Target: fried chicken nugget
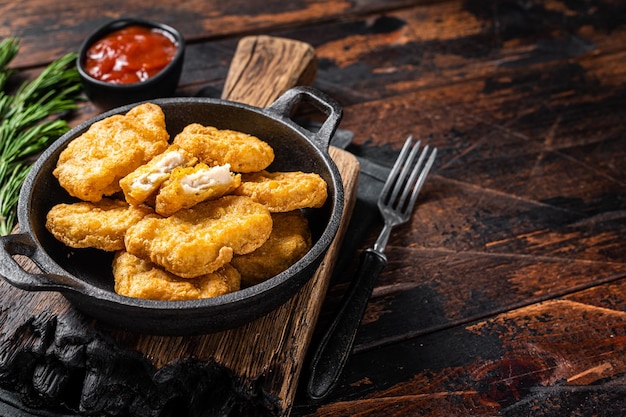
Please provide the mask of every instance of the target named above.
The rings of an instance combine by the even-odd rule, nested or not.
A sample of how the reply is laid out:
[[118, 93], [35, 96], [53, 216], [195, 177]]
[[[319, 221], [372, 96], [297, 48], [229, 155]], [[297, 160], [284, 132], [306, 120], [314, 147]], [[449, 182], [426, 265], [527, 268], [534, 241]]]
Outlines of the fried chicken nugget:
[[138, 205], [143, 203], [158, 190], [161, 185], [168, 179], [175, 168], [191, 166], [196, 163], [197, 159], [188, 152], [176, 145], [171, 145], [162, 153], [156, 156], [145, 164], [140, 166], [120, 180], [119, 183], [125, 196], [127, 202], [134, 205]]
[[264, 281], [282, 272], [304, 256], [310, 249], [312, 245], [311, 235], [307, 219], [299, 209], [291, 212], [281, 213], [272, 213], [273, 228], [269, 238], [261, 247], [248, 254], [234, 256], [231, 263], [241, 274], [241, 287], [248, 287]]
[[145, 218], [127, 230], [125, 238], [126, 250], [130, 253], [159, 265], [174, 274], [184, 278], [191, 278], [211, 273], [232, 260], [233, 254], [245, 254], [253, 251], [262, 245], [268, 238], [272, 229], [272, 218], [267, 208], [246, 197], [228, 195], [221, 198], [200, 203], [191, 208], [178, 211], [173, 216], [162, 218]]
[[53, 174], [58, 179], [61, 186], [71, 195], [86, 201], [97, 202], [104, 196], [109, 196], [120, 190], [119, 180], [166, 149], [168, 145], [169, 135], [166, 130], [164, 113], [160, 107], [154, 104], [146, 103], [134, 107], [125, 115], [114, 115], [92, 124], [87, 131], [69, 143], [66, 149], [62, 151]]
[[175, 137], [173, 142], [198, 157], [200, 161], [210, 165], [222, 165], [229, 164], [234, 172], [254, 172], [267, 168], [274, 159], [274, 152], [270, 145], [256, 137], [245, 133], [231, 130], [220, 130], [211, 126], [207, 127], [194, 123], [187, 126]]
[[85, 202], [80, 202], [69, 204], [64, 203], [55, 205], [47, 214], [46, 228], [52, 233], [57, 240], [72, 248], [95, 248], [107, 251], [116, 251], [124, 248], [124, 236], [128, 228], [145, 217], [154, 214], [153, 210], [146, 206], [130, 206], [124, 201], [104, 198], [97, 203]]
[[211, 167], [203, 163], [190, 167], [176, 168], [172, 173], [169, 179], [164, 182], [157, 194], [155, 208], [156, 212], [163, 216], [169, 216], [181, 209], [191, 207], [203, 201], [216, 199], [231, 192], [241, 184], [241, 174], [231, 173], [229, 164]]
[[214, 272], [191, 279], [181, 278], [164, 270], [152, 263], [137, 257], [125, 251], [120, 251], [115, 254], [112, 266], [115, 283], [114, 288], [116, 293], [129, 297], [159, 300], [190, 300], [214, 297], [236, 291], [240, 289], [240, 275], [236, 269], [229, 264], [223, 266]]
[[271, 212], [286, 212], [304, 208], [317, 208], [322, 207], [327, 198], [327, 185], [324, 179], [316, 173], [292, 172], [273, 172], [261, 171], [242, 175], [242, 184], [232, 193], [236, 195], [249, 196], [254, 200], [268, 207]]

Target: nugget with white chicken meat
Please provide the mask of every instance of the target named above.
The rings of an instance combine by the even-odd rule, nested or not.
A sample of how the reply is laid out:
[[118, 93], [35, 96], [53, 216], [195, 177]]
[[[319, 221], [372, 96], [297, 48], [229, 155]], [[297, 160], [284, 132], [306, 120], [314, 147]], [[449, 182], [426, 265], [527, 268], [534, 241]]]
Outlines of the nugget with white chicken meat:
[[272, 229], [272, 218], [267, 208], [247, 197], [228, 195], [215, 200], [204, 201], [188, 209], [180, 210], [171, 216], [160, 218], [145, 218], [127, 230], [125, 238], [126, 251], [161, 266], [173, 274], [186, 278], [192, 278], [213, 272], [232, 260], [233, 254], [245, 254], [253, 251], [262, 245], [268, 238]]
[[271, 212], [286, 212], [298, 209], [309, 208], [321, 208], [327, 199], [327, 184], [323, 178], [315, 173], [306, 173], [298, 171], [290, 172], [273, 172], [261, 171], [242, 175], [242, 183], [232, 194], [247, 196], [268, 207]]
[[120, 251], [115, 255], [112, 265], [114, 280], [114, 290], [120, 295], [137, 298], [172, 301], [189, 300], [214, 297], [236, 291], [240, 289], [240, 273], [228, 263], [214, 272], [191, 279], [182, 278], [166, 271], [151, 262], [137, 257], [125, 251]]
[[229, 193], [238, 187], [241, 183], [241, 175], [230, 172], [230, 165], [211, 166], [201, 163], [192, 167], [176, 168], [162, 185], [156, 197], [155, 211], [161, 215], [169, 216], [181, 209], [191, 207], [203, 201], [216, 199]]
[[125, 196], [127, 202], [134, 205], [138, 205], [143, 203], [157, 191], [161, 185], [168, 179], [175, 168], [192, 166], [198, 160], [193, 155], [175, 145], [171, 145], [166, 151], [156, 156], [144, 165], [142, 165], [120, 180], [120, 185]]
[[131, 206], [124, 201], [104, 198], [97, 203], [85, 202], [80, 202], [68, 204], [64, 203], [55, 205], [48, 213], [46, 219], [46, 227], [57, 240], [72, 248], [94, 248], [106, 251], [116, 251], [124, 248], [124, 236], [128, 228], [147, 216], [154, 215], [154, 211], [146, 206]]
[[174, 139], [173, 143], [197, 156], [201, 162], [211, 165], [222, 165], [229, 164], [234, 172], [254, 172], [267, 168], [274, 160], [274, 152], [271, 146], [257, 137], [241, 132], [227, 129], [221, 130], [211, 126], [205, 126], [195, 123], [185, 127]]
[[60, 155], [53, 173], [63, 188], [71, 195], [85, 201], [98, 202], [104, 196], [110, 196], [120, 190], [119, 180], [165, 150], [168, 146], [169, 135], [166, 129], [164, 113], [160, 107], [149, 102], [134, 107], [124, 115], [114, 115], [94, 123], [81, 135], [70, 142]]
[[312, 246], [312, 239], [307, 219], [299, 209], [291, 212], [281, 213], [272, 213], [273, 228], [269, 238], [261, 247], [248, 254], [234, 256], [231, 263], [241, 274], [241, 287], [248, 287], [264, 281], [284, 271], [304, 256]]

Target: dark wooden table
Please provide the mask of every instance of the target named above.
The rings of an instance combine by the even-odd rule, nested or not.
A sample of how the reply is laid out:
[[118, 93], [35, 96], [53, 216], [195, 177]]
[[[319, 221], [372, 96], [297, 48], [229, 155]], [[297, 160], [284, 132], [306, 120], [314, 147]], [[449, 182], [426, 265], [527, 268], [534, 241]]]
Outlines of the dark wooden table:
[[[115, 17], [138, 16], [177, 26], [189, 43], [178, 95], [220, 92], [237, 43], [242, 36], [259, 34], [298, 39], [314, 46], [319, 64], [314, 87], [337, 99], [345, 108], [341, 128], [355, 133], [349, 152], [389, 167], [409, 133], [440, 149], [437, 163], [422, 192], [413, 220], [393, 233], [387, 252], [389, 261], [378, 282], [359, 331], [352, 356], [338, 387], [327, 400], [313, 405], [298, 393], [290, 415], [359, 416], [619, 416], [626, 410], [626, 5], [616, 0], [547, 1], [493, 0], [441, 1], [374, 0], [363, 2], [277, 0], [216, 2], [110, 1], [105, 7], [95, 2], [26, 0], [0, 3], [0, 35], [21, 37], [21, 51], [12, 65], [32, 77], [51, 60], [75, 49], [95, 27]], [[349, 282], [354, 260], [349, 258], [341, 274], [334, 275], [313, 339], [313, 344], [334, 313]], [[86, 102], [71, 122], [75, 125], [99, 112]], [[358, 248], [370, 246], [378, 231], [377, 223], [368, 230]]]

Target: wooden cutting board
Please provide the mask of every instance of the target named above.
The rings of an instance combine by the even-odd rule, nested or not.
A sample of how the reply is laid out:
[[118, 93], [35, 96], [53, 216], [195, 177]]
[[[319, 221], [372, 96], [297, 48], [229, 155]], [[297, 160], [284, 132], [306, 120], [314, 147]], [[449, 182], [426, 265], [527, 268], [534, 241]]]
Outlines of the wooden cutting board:
[[[329, 151], [341, 174], [345, 190], [345, 207], [339, 232], [317, 272], [306, 286], [285, 304], [266, 316], [241, 327], [219, 333], [186, 337], [169, 337], [132, 333], [111, 328], [82, 315], [58, 293], [27, 293], [0, 280], [0, 386], [11, 386], [36, 408], [48, 408], [60, 403], [92, 411], [106, 410], [111, 415], [141, 415], [149, 409], [167, 408], [162, 397], [172, 396], [169, 404], [178, 402], [179, 411], [188, 406], [188, 415], [213, 407], [222, 409], [226, 406], [238, 408], [243, 402], [249, 410], [269, 411], [269, 415], [285, 416], [290, 413], [304, 359], [328, 286], [331, 273], [355, 203], [359, 168], [357, 160], [348, 152], [332, 147]], [[222, 97], [265, 108], [291, 86], [312, 84], [316, 68], [315, 53], [310, 45], [291, 40], [261, 36], [242, 39], [235, 54]], [[227, 401], [210, 399], [211, 393], [229, 384], [233, 385], [226, 390]], [[215, 368], [228, 370], [226, 379], [209, 380], [219, 374], [207, 371]], [[37, 269], [27, 258], [18, 260], [27, 269], [33, 271]]]

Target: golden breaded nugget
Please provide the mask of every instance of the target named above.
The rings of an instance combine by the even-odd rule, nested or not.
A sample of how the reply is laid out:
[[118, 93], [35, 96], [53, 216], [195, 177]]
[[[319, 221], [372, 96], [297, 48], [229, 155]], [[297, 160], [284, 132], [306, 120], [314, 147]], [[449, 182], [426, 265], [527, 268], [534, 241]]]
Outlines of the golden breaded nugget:
[[158, 190], [159, 187], [169, 178], [171, 173], [175, 168], [180, 167], [192, 166], [198, 160], [193, 155], [176, 145], [172, 145], [162, 153], [156, 156], [145, 164], [140, 166], [129, 174], [122, 178], [119, 183], [125, 196], [127, 202], [134, 205], [138, 205], [143, 203]]
[[231, 173], [229, 164], [211, 167], [203, 163], [190, 167], [180, 167], [175, 169], [168, 180], [163, 183], [156, 197], [155, 209], [158, 214], [165, 216], [169, 216], [181, 209], [191, 207], [203, 201], [216, 199], [236, 189], [241, 183], [241, 174]]
[[169, 135], [166, 130], [164, 114], [159, 106], [148, 103], [136, 106], [125, 115], [114, 115], [92, 124], [86, 132], [70, 142], [60, 155], [53, 175], [58, 178], [60, 185], [71, 195], [86, 201], [97, 202], [104, 196], [109, 196], [120, 190], [119, 180], [166, 149], [168, 145]]
[[239, 290], [240, 286], [240, 273], [228, 263], [215, 272], [192, 279], [184, 279], [168, 272], [150, 262], [137, 257], [124, 251], [119, 251], [114, 258], [112, 266], [115, 283], [114, 288], [118, 294], [130, 297], [158, 300], [189, 300], [214, 297]]
[[242, 175], [242, 183], [232, 194], [247, 196], [268, 207], [271, 212], [286, 212], [304, 208], [317, 208], [322, 207], [327, 197], [327, 184], [322, 177], [314, 173], [292, 172], [278, 172], [270, 173], [266, 171], [261, 171]]
[[267, 168], [274, 159], [274, 151], [267, 143], [254, 136], [231, 130], [220, 130], [211, 126], [205, 126], [195, 123], [187, 126], [175, 137], [173, 142], [198, 157], [200, 161], [210, 165], [222, 165], [229, 164], [234, 172], [254, 172]]
[[53, 207], [47, 214], [46, 228], [52, 233], [57, 240], [72, 248], [95, 248], [107, 251], [116, 251], [124, 248], [124, 236], [128, 228], [142, 219], [146, 216], [154, 214], [153, 210], [146, 206], [130, 206], [124, 201], [104, 198], [97, 203], [83, 202], [68, 204], [59, 204]]
[[292, 265], [306, 254], [312, 245], [311, 235], [307, 219], [299, 209], [291, 212], [272, 214], [273, 228], [269, 238], [261, 247], [248, 254], [234, 256], [231, 263], [241, 274], [241, 286], [246, 287], [260, 283], [282, 272]]
[[246, 197], [228, 195], [221, 198], [200, 203], [191, 208], [178, 211], [173, 216], [162, 218], [145, 218], [130, 228], [125, 235], [126, 250], [130, 253], [158, 264], [173, 274], [186, 278], [191, 278], [210, 273], [231, 261], [233, 254], [245, 254], [253, 251], [262, 245], [268, 238], [272, 229], [272, 218], [267, 208]]

